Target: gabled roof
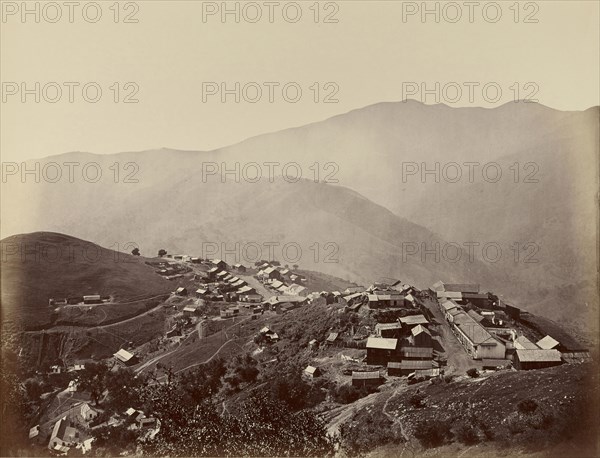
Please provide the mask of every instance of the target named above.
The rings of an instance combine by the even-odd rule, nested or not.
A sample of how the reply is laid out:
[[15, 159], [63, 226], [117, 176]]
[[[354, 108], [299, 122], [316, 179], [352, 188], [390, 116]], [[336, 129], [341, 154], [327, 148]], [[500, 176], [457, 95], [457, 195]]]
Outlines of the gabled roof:
[[446, 311], [448, 311], [454, 308], [457, 308], [458, 306], [457, 304], [450, 300], [445, 300], [447, 301], [442, 302], [441, 307]]
[[438, 281], [432, 285], [432, 290], [437, 291], [444, 291], [444, 284], [442, 281]]
[[248, 292], [253, 291], [255, 289], [248, 286], [243, 286], [236, 291], [241, 294]]
[[275, 280], [269, 285], [274, 288], [278, 288], [285, 284], [278, 280]]
[[394, 322], [390, 323], [377, 323], [375, 327], [377, 331], [378, 330], [383, 330], [383, 329], [387, 330], [394, 329], [401, 329], [402, 325], [398, 322]]
[[265, 269], [264, 270], [264, 274], [268, 274], [267, 275], [273, 272], [277, 271], [278, 270], [274, 267], [269, 267]]
[[317, 368], [309, 365], [309, 366], [306, 367], [304, 371], [309, 374], [313, 374], [314, 375], [317, 370]]
[[379, 371], [353, 371], [352, 374], [352, 379], [381, 379]]
[[397, 347], [398, 339], [388, 338], [369, 337], [366, 344], [366, 348], [389, 350], [395, 350]]
[[338, 338], [339, 334], [340, 333], [335, 332], [331, 332], [333, 333], [330, 333], [326, 340], [328, 342], [333, 342]]
[[536, 350], [533, 349], [529, 350], [517, 350], [516, 353], [519, 361], [524, 362], [561, 362], [561, 356], [559, 351], [554, 349], [538, 349]]
[[214, 267], [210, 269], [207, 271], [210, 273], [218, 272], [220, 269], [218, 267]]
[[428, 324], [429, 322], [425, 316], [421, 314], [417, 315], [409, 315], [405, 317], [400, 317], [400, 322], [406, 325]]
[[548, 350], [553, 349], [559, 345], [559, 342], [547, 334], [546, 336], [537, 342], [537, 346], [542, 349]]
[[127, 362], [128, 361], [135, 356], [134, 355], [134, 354], [129, 352], [125, 349], [121, 349], [113, 355], [114, 357], [123, 362]]
[[292, 284], [288, 288], [287, 287], [286, 294], [293, 295], [298, 295], [303, 292], [307, 290], [308, 289], [304, 286], [296, 284]]
[[459, 292], [447, 291], [437, 291], [436, 293], [438, 298], [445, 298], [457, 300], [462, 300], [463, 297], [463, 293]]
[[515, 350], [516, 349], [520, 350], [519, 349], [523, 350], [528, 349], [538, 349], [539, 347], [524, 336], [518, 336], [514, 341]]
[[485, 318], [474, 310], [470, 310], [467, 312], [469, 316], [475, 320], [475, 321], [480, 322]]
[[416, 336], [421, 334], [424, 333], [430, 336], [431, 336], [431, 334], [426, 328], [419, 324], [411, 329], [411, 332], [413, 336]]
[[426, 358], [431, 359], [433, 355], [433, 349], [425, 347], [419, 347], [405, 346], [401, 348], [400, 353], [403, 358]]

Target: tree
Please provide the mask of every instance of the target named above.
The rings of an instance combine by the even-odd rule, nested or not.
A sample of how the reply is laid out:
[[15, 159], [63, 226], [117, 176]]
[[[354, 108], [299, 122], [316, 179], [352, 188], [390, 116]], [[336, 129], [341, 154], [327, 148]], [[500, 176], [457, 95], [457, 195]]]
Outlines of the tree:
[[298, 264], [294, 264], [293, 267], [294, 270], [296, 270], [300, 267], [299, 266]]
[[158, 256], [160, 257], [164, 257], [167, 253], [168, 252], [164, 249], [160, 249], [158, 252]]
[[478, 372], [477, 368], [471, 368], [466, 372], [470, 377], [475, 378], [476, 378], [479, 376], [479, 372]]
[[137, 247], [132, 250], [132, 255], [136, 256], [140, 256], [140, 252], [139, 247], [138, 249]]

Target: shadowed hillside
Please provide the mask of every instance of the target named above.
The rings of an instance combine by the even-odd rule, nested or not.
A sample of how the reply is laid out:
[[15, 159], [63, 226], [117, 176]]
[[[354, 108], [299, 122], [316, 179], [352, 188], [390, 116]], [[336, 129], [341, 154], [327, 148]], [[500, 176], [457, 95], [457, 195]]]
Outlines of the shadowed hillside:
[[[49, 306], [48, 299], [98, 294], [109, 296], [116, 302], [126, 302], [147, 298], [170, 291], [174, 287], [171, 283], [155, 273], [153, 268], [145, 264], [146, 258], [134, 256], [103, 248], [92, 243], [62, 234], [47, 232], [39, 232], [8, 237], [2, 240], [2, 256], [1, 271], [2, 323], [13, 321], [28, 328], [32, 328], [50, 324], [54, 307]], [[120, 306], [127, 307], [127, 303]]]

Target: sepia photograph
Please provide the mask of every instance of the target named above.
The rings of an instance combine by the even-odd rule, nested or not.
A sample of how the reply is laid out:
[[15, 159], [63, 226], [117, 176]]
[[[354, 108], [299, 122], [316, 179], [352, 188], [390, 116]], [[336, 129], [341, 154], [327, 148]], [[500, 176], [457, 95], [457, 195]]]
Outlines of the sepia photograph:
[[0, 336], [0, 457], [84, 457], [583, 458], [600, 456], [600, 0], [399, 1], [391, 0], [204, 1], [200, 0], [0, 0]]

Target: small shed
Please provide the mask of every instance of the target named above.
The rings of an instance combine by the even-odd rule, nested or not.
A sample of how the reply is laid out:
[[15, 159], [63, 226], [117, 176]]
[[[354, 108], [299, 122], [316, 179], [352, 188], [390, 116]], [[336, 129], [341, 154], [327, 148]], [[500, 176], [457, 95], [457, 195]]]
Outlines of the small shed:
[[121, 349], [113, 355], [119, 364], [121, 364], [125, 366], [129, 366], [135, 364], [136, 360], [137, 360], [136, 355], [124, 349]]
[[320, 372], [319, 368], [310, 365], [305, 368], [302, 375], [308, 378], [314, 378], [319, 376]]

